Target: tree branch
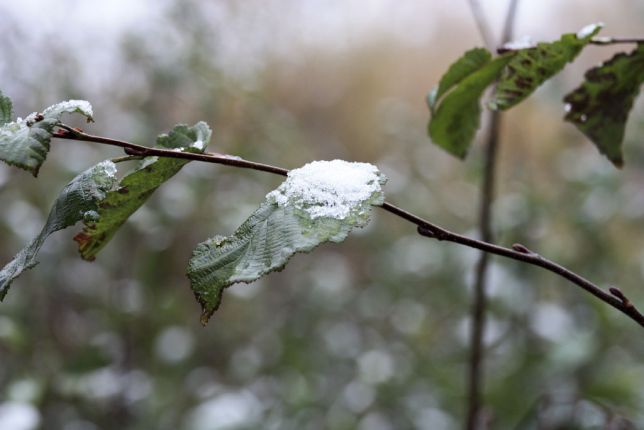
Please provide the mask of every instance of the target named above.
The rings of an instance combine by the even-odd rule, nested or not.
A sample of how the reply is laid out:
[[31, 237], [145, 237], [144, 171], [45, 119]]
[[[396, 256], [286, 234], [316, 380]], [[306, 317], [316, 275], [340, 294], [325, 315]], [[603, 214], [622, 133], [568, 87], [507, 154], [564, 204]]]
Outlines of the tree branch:
[[[390, 203], [384, 202], [380, 207], [386, 211], [417, 226], [418, 233], [423, 236], [441, 241], [451, 242], [543, 268], [565, 278], [626, 315], [644, 327], [644, 315], [616, 288], [611, 288], [611, 293], [606, 292], [591, 282], [558, 264], [552, 262], [529, 250], [524, 245], [516, 244], [511, 248], [507, 248], [457, 234], [424, 219]], [[288, 170], [280, 167], [240, 159], [228, 155], [218, 154], [199, 154], [152, 148], [139, 145], [124, 141], [91, 135], [65, 125], [60, 125], [64, 132], [55, 133], [53, 137], [68, 140], [86, 141], [120, 147], [127, 151], [135, 152], [144, 156], [159, 156], [163, 157], [187, 159], [262, 171], [283, 176], [287, 176]]]

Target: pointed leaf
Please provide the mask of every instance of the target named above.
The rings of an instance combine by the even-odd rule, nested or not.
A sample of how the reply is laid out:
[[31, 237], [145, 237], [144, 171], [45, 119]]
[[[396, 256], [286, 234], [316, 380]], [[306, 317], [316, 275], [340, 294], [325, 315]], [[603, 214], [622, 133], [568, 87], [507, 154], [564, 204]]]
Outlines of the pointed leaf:
[[630, 53], [620, 53], [601, 65], [587, 71], [583, 84], [564, 98], [567, 112], [565, 120], [570, 121], [596, 145], [600, 152], [609, 158], [615, 166], [619, 167], [623, 165], [622, 145], [627, 119], [636, 97], [644, 80], [644, 44], [639, 44], [637, 48]]
[[187, 270], [193, 291], [202, 308], [202, 323], [206, 324], [211, 315], [219, 306], [224, 288], [238, 282], [251, 282], [266, 274], [283, 269], [290, 257], [299, 252], [308, 252], [323, 242], [341, 242], [354, 227], [361, 227], [368, 223], [371, 205], [383, 204], [384, 198], [381, 188], [386, 179], [375, 166], [365, 163], [350, 163], [339, 160], [313, 162], [290, 172], [287, 180], [276, 190], [268, 194], [265, 202], [230, 237], [217, 236], [198, 245], [194, 251]]
[[[78, 233], [74, 238], [78, 243], [81, 257], [86, 260], [94, 260], [96, 255], [110, 240], [123, 223], [147, 200], [158, 187], [177, 173], [190, 160], [181, 160], [172, 158], [148, 157], [141, 162], [139, 166], [121, 179], [116, 189], [109, 191], [99, 203], [96, 219], [85, 219], [85, 226], [82, 232]], [[202, 153], [210, 141], [211, 131], [207, 124], [202, 121], [193, 126], [181, 125], [176, 126], [170, 133], [159, 136], [157, 140], [157, 146], [172, 149]]]
[[428, 104], [433, 114], [436, 104], [445, 93], [460, 82], [465, 78], [478, 70], [490, 61], [492, 57], [489, 51], [483, 48], [475, 48], [468, 51], [460, 58], [450, 66], [447, 72], [442, 76], [438, 86], [431, 91], [428, 96]]
[[8, 122], [0, 126], [0, 159], [8, 164], [16, 166], [31, 172], [36, 177], [40, 167], [45, 160], [50, 147], [50, 142], [54, 128], [60, 124], [60, 119], [63, 113], [79, 113], [86, 117], [88, 121], [92, 121], [92, 108], [88, 102], [80, 100], [71, 100], [51, 106], [44, 110], [42, 114], [33, 113], [24, 119], [18, 119], [14, 122]]
[[36, 257], [41, 247], [49, 235], [70, 226], [83, 219], [95, 216], [95, 212], [98, 207], [98, 203], [113, 186], [116, 180], [114, 175], [116, 171], [115, 164], [107, 160], [78, 175], [62, 191], [56, 200], [50, 212], [45, 225], [37, 237], [15, 256], [0, 272], [0, 301], [4, 298], [13, 280], [24, 271], [33, 267], [37, 264]]
[[539, 43], [534, 47], [516, 50], [516, 55], [508, 64], [502, 74], [494, 95], [493, 99], [490, 103], [491, 108], [497, 110], [506, 110], [517, 104], [526, 98], [542, 84], [562, 70], [568, 62], [572, 62], [581, 51], [599, 31], [603, 26], [599, 24], [594, 24], [586, 27], [576, 34], [564, 34], [559, 41], [548, 43]]
[[0, 90], [0, 127], [7, 123], [11, 121], [13, 115], [12, 108], [12, 102], [10, 98], [3, 95]]
[[512, 59], [513, 53], [507, 53], [488, 62], [479, 69], [465, 78], [439, 102], [437, 107], [429, 122], [428, 131], [433, 142], [459, 158], [465, 158], [480, 123], [480, 117], [481, 109], [479, 100], [487, 87], [496, 80], [504, 66]]

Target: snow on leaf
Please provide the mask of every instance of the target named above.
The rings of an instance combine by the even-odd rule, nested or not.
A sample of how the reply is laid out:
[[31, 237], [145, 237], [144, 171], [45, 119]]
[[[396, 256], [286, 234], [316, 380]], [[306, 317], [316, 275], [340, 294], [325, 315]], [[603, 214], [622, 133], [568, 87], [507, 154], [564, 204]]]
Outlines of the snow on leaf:
[[353, 228], [365, 226], [369, 219], [371, 205], [382, 205], [384, 197], [381, 187], [387, 180], [375, 167], [366, 163], [351, 163], [339, 160], [313, 162], [290, 172], [286, 181], [276, 190], [268, 194], [265, 202], [230, 236], [217, 236], [199, 244], [194, 251], [187, 270], [193, 292], [202, 307], [201, 321], [205, 325], [220, 304], [224, 288], [239, 282], [251, 282], [271, 272], [282, 270], [288, 261], [295, 253], [308, 252], [323, 242], [342, 242]]
[[576, 33], [576, 37], [579, 39], [586, 39], [594, 36], [600, 29], [604, 27], [604, 23], [600, 22], [596, 23], [595, 23], [584, 26], [583, 28]]
[[[147, 157], [133, 170], [121, 179], [117, 187], [106, 194], [99, 203], [97, 212], [91, 217], [84, 219], [84, 229], [73, 238], [78, 242], [81, 257], [86, 260], [94, 260], [98, 252], [108, 243], [119, 228], [138, 208], [142, 206], [157, 188], [176, 174], [190, 160], [158, 157]], [[168, 134], [160, 135], [157, 140], [157, 146], [176, 150], [202, 153], [209, 142], [211, 137], [211, 130], [205, 122], [200, 122], [191, 127], [184, 125], [178, 125]], [[195, 144], [199, 142], [200, 150]]]
[[62, 113], [78, 113], [86, 117], [88, 121], [92, 121], [92, 108], [88, 102], [80, 100], [71, 100], [51, 106], [44, 110], [42, 114], [33, 113], [26, 118], [10, 122], [11, 108], [10, 100], [0, 97], [0, 160], [28, 171], [37, 176], [40, 167], [45, 160], [50, 147], [50, 141], [55, 127], [59, 125]]
[[93, 121], [93, 110], [91, 105], [88, 101], [82, 100], [70, 100], [58, 103], [45, 109], [42, 113], [46, 118], [53, 118], [60, 119], [63, 113], [78, 113], [86, 117], [87, 121], [89, 122]]
[[104, 161], [75, 177], [62, 191], [54, 203], [44, 226], [40, 233], [0, 271], [0, 300], [4, 299], [12, 281], [24, 271], [37, 265], [36, 256], [48, 236], [57, 231], [70, 226], [83, 219], [98, 208], [98, 203], [113, 186], [117, 180], [114, 175], [115, 167], [111, 161]]
[[609, 60], [597, 67], [588, 70], [585, 75], [585, 81], [576, 89], [564, 98], [566, 109], [565, 120], [571, 122], [595, 144], [601, 153], [608, 157], [615, 166], [621, 167], [623, 163], [622, 144], [627, 120], [635, 99], [644, 80], [644, 44], [640, 44], [635, 50], [629, 53], [619, 53]]
[[534, 42], [530, 36], [524, 36], [519, 39], [504, 43], [502, 47], [503, 50], [516, 50], [532, 48], [536, 46], [535, 42]]
[[287, 180], [274, 191], [267, 195], [268, 202], [276, 202], [280, 206], [292, 205], [299, 209], [306, 211], [311, 218], [327, 217], [342, 219], [350, 215], [350, 211], [366, 209], [358, 203], [367, 199], [381, 188], [380, 177], [376, 166], [366, 163], [351, 163], [341, 160], [331, 161], [314, 161], [301, 168], [290, 171]]

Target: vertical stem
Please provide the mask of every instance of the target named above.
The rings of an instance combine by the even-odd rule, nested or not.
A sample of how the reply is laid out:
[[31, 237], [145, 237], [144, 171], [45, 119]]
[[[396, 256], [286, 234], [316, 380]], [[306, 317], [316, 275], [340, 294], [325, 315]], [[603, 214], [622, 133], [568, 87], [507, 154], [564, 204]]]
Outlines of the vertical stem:
[[[474, 430], [478, 428], [477, 424], [482, 404], [484, 351], [483, 341], [485, 329], [487, 302], [486, 288], [487, 284], [487, 273], [489, 258], [489, 253], [481, 253], [476, 267], [471, 316], [470, 355], [468, 371], [468, 409], [466, 430]], [[495, 192], [495, 179], [497, 154], [499, 143], [500, 116], [496, 111], [491, 118], [490, 128], [486, 144], [484, 174], [481, 190], [481, 198], [479, 210], [479, 229], [481, 240], [492, 243], [494, 240], [491, 223], [492, 215], [492, 203]]]
[[[486, 291], [489, 254], [481, 253], [476, 268], [471, 317], [470, 354], [468, 370], [468, 394], [467, 415], [465, 430], [476, 430], [480, 428], [481, 421], [484, 363], [484, 340], [487, 304], [487, 296]], [[486, 140], [483, 179], [481, 187], [481, 196], [478, 219], [478, 226], [482, 241], [493, 243], [494, 239], [492, 228], [492, 205], [495, 194], [495, 184], [497, 157], [501, 122], [500, 112], [496, 111], [491, 114], [489, 131]], [[502, 43], [509, 41], [512, 36], [512, 29], [518, 3], [518, 0], [511, 0], [503, 30]], [[482, 31], [488, 27], [476, 0], [470, 0], [471, 8], [486, 44], [490, 44], [489, 31]]]

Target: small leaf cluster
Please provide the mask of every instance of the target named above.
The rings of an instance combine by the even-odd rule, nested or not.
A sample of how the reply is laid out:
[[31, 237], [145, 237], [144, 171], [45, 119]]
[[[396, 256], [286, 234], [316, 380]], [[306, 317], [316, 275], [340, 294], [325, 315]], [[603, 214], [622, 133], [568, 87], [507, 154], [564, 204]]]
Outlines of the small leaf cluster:
[[[428, 127], [428, 133], [433, 142], [456, 157], [465, 158], [480, 124], [481, 99], [486, 89], [493, 85], [492, 96], [487, 105], [490, 109], [501, 111], [508, 110], [523, 101], [541, 85], [561, 71], [567, 63], [572, 62], [593, 39], [602, 28], [602, 24], [593, 24], [576, 33], [565, 34], [557, 41], [519, 47], [509, 44], [495, 57], [485, 48], [473, 48], [451, 65], [438, 84], [428, 95], [427, 100], [431, 115]], [[591, 69], [585, 75], [585, 81], [576, 89], [564, 97], [566, 111], [565, 120], [572, 123], [593, 142], [602, 154], [618, 167], [623, 165], [622, 143], [627, 119], [644, 78], [644, 45], [640, 44], [631, 53], [620, 53], [601, 65]]]
[[[384, 203], [384, 196], [380, 187], [387, 180], [375, 167], [364, 163], [348, 163], [337, 160], [327, 165], [361, 165], [366, 166], [371, 176], [364, 188], [370, 192], [356, 199], [351, 189], [338, 191], [333, 189], [313, 190], [314, 195], [348, 193], [341, 201], [348, 202], [346, 212], [341, 215], [315, 216], [333, 202], [317, 201], [301, 208], [301, 195], [278, 200], [269, 193], [264, 203], [230, 236], [216, 236], [198, 245], [194, 251], [187, 270], [193, 292], [202, 307], [201, 323], [206, 324], [221, 302], [224, 288], [239, 282], [251, 282], [271, 272], [282, 269], [294, 253], [309, 252], [323, 242], [342, 242], [353, 228], [364, 226], [369, 220], [370, 206]], [[44, 242], [53, 233], [81, 222], [84, 228], [74, 236], [81, 258], [92, 262], [131, 215], [137, 211], [157, 189], [179, 172], [191, 160], [170, 157], [132, 155], [122, 158], [102, 161], [74, 178], [61, 192], [54, 203], [42, 231], [0, 271], [0, 300], [4, 299], [12, 282], [25, 271], [37, 265], [36, 257]], [[27, 170], [36, 176], [48, 153], [51, 139], [71, 129], [60, 121], [63, 113], [78, 113], [93, 121], [91, 105], [87, 101], [72, 100], [54, 105], [42, 111], [12, 122], [12, 101], [0, 93], [0, 159], [11, 165]], [[212, 135], [210, 127], [203, 121], [191, 126], [181, 124], [157, 138], [155, 147], [172, 151], [204, 154]], [[118, 171], [117, 162], [136, 161], [135, 166], [124, 173]], [[323, 175], [333, 178], [335, 174], [330, 167]]]

